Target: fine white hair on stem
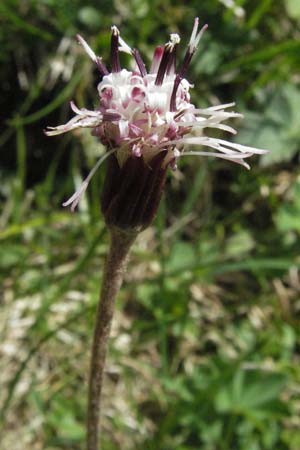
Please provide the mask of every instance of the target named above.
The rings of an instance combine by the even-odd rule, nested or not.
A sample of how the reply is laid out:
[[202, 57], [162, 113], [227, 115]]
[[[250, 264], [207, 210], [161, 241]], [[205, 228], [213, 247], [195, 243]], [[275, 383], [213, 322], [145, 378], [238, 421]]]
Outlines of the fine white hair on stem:
[[73, 213], [78, 204], [82, 196], [85, 192], [88, 186], [91, 179], [100, 166], [110, 155], [114, 153], [117, 149], [112, 149], [104, 154], [97, 162], [88, 175], [77, 190], [76, 191], [67, 201], [62, 204], [62, 206], [66, 207], [71, 205], [71, 210]]

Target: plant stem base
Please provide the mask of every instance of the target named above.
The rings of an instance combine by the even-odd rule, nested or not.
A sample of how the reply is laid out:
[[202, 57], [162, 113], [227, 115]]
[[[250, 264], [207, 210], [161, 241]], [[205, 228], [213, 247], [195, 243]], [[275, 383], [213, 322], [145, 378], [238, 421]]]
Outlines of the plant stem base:
[[90, 368], [87, 419], [87, 450], [99, 450], [99, 424], [101, 405], [101, 395], [103, 383], [103, 378], [107, 349], [114, 309], [116, 296], [121, 286], [130, 249], [138, 233], [124, 231], [116, 228], [110, 228], [111, 242], [109, 251], [104, 270], [99, 302], [97, 307], [96, 318], [92, 348]]

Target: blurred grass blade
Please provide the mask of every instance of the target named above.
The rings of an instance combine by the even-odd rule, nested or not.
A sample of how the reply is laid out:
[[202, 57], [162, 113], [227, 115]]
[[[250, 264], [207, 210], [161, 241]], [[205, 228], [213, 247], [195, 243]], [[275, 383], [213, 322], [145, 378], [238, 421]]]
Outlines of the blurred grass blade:
[[[88, 247], [87, 250], [77, 262], [73, 270], [67, 275], [65, 277], [57, 288], [56, 293], [43, 301], [42, 306], [38, 312], [34, 323], [30, 328], [29, 332], [37, 328], [40, 322], [44, 317], [50, 306], [58, 300], [61, 300], [61, 297], [67, 289], [74, 276], [80, 272], [93, 254], [98, 244], [102, 239], [106, 231], [104, 227], [91, 242]], [[0, 411], [0, 421], [4, 421], [7, 411], [10, 406], [15, 390], [20, 379], [29, 362], [39, 349], [42, 344], [48, 340], [55, 334], [55, 330], [49, 332], [43, 337], [40, 340], [37, 345], [30, 349], [28, 355], [21, 363], [18, 369], [9, 384], [7, 395]], [[79, 313], [77, 313], [73, 319], [69, 319], [68, 324], [70, 320], [73, 321], [78, 317]], [[65, 327], [64, 323], [61, 327]]]
[[64, 89], [49, 103], [44, 107], [37, 111], [25, 117], [16, 120], [15, 118], [9, 120], [8, 123], [15, 126], [16, 124], [23, 125], [27, 125], [32, 123], [44, 117], [49, 114], [68, 99], [73, 92], [82, 77], [81, 71], [77, 71], [73, 77]]
[[48, 41], [54, 38], [49, 32], [45, 31], [30, 23], [19, 15], [14, 12], [2, 1], [0, 5], [0, 12], [4, 18], [8, 19], [12, 23], [16, 26], [18, 30], [23, 30], [28, 33], [41, 38]]

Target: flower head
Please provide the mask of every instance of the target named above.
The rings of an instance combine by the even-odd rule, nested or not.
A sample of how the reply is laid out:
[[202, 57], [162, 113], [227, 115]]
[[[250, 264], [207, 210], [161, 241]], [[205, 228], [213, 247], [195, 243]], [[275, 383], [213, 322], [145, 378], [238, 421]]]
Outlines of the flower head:
[[[99, 105], [96, 110], [79, 109], [72, 101], [70, 106], [76, 115], [67, 124], [48, 128], [45, 133], [49, 136], [61, 134], [79, 128], [88, 127], [93, 129], [93, 133], [106, 146], [107, 151], [98, 162], [80, 188], [63, 206], [71, 205], [74, 210], [90, 179], [104, 159], [109, 158], [110, 170], [117, 171], [120, 178], [128, 175], [128, 170], [132, 172], [132, 177], [134, 181], [138, 170], [145, 178], [147, 170], [153, 173], [157, 170], [164, 181], [167, 166], [176, 169], [177, 160], [184, 155], [215, 156], [249, 167], [245, 160], [255, 154], [265, 154], [266, 150], [249, 147], [221, 139], [209, 137], [203, 134], [204, 128], [216, 128], [235, 134], [235, 129], [223, 123], [228, 119], [243, 116], [228, 109], [234, 107], [232, 103], [200, 109], [195, 107], [190, 100], [190, 88], [193, 87], [186, 78], [188, 67], [207, 25], [203, 26], [199, 32], [199, 19], [196, 17], [190, 40], [181, 65], [176, 66], [176, 52], [181, 39], [177, 33], [171, 33], [169, 42], [162, 46], [156, 47], [149, 72], [136, 48], [131, 49], [120, 36], [118, 27], [112, 26], [111, 43], [111, 71], [108, 70], [102, 59], [97, 56], [81, 36], [77, 36], [79, 42], [96, 65], [102, 77], [98, 87]], [[119, 52], [126, 52], [133, 56], [136, 66], [134, 70], [121, 69]], [[184, 150], [188, 146], [203, 146], [213, 150]], [[101, 206], [105, 213], [108, 207], [102, 204], [112, 203], [104, 199]], [[163, 183], [158, 183], [161, 187], [157, 195], [160, 195]]]

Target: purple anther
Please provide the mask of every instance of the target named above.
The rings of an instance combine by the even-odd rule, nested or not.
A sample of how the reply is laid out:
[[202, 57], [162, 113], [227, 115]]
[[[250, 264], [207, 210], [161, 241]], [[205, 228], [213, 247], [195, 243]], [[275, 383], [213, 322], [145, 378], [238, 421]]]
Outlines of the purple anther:
[[132, 54], [135, 59], [137, 65], [139, 69], [141, 76], [143, 77], [147, 75], [147, 72], [146, 67], [144, 63], [138, 50], [136, 49], [132, 49]]
[[111, 63], [112, 73], [120, 72], [121, 70], [120, 62], [119, 57], [119, 31], [116, 26], [112, 26], [111, 45]]

